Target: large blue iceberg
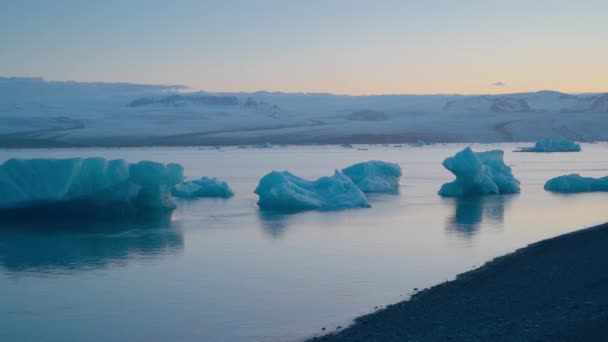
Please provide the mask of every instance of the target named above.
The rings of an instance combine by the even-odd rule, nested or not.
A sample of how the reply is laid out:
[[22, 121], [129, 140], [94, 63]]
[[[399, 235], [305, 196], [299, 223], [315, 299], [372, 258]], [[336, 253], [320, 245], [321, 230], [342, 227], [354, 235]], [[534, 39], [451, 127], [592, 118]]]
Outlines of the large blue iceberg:
[[103, 158], [74, 158], [72, 159], [9, 159], [0, 166], [0, 210], [4, 211], [36, 209], [53, 207], [67, 209], [77, 216], [83, 208], [102, 211], [112, 209], [131, 211], [153, 211], [174, 209], [174, 204], [170, 191], [173, 186], [182, 181], [182, 167], [177, 164], [164, 164], [148, 161], [130, 164], [123, 160], [107, 160]]
[[366, 162], [358, 163], [341, 170], [348, 177], [365, 193], [394, 193], [398, 191], [399, 187], [399, 180], [402, 175], [402, 172], [400, 166], [396, 164], [379, 161], [370, 161]]
[[543, 188], [548, 191], [560, 193], [570, 193], [593, 192], [608, 191], [608, 177], [597, 178], [587, 177], [583, 177], [578, 174], [570, 174], [553, 178], [546, 182]]
[[176, 197], [187, 198], [205, 197], [220, 198], [229, 198], [235, 195], [227, 182], [216, 179], [218, 178], [203, 177], [201, 179], [197, 180], [188, 181], [175, 185], [172, 190], [172, 195]]
[[577, 152], [581, 151], [581, 146], [575, 142], [565, 139], [544, 139], [535, 143], [535, 146], [531, 147], [525, 147], [515, 151], [517, 152]]
[[333, 176], [320, 178], [315, 181], [309, 181], [296, 176], [286, 171], [281, 172], [275, 171], [263, 176], [254, 192], [259, 195], [258, 205], [261, 209], [283, 211], [320, 210], [326, 211], [353, 208], [370, 207], [368, 200], [361, 190], [344, 174], [336, 170]]
[[444, 184], [439, 191], [439, 196], [458, 197], [472, 195], [495, 194], [507, 194], [520, 192], [520, 182], [512, 176], [511, 168], [505, 164], [503, 160], [504, 152], [501, 150], [496, 150], [474, 153], [469, 146], [463, 150], [459, 152], [453, 157], [446, 158], [442, 165], [456, 176], [456, 180], [452, 182]]

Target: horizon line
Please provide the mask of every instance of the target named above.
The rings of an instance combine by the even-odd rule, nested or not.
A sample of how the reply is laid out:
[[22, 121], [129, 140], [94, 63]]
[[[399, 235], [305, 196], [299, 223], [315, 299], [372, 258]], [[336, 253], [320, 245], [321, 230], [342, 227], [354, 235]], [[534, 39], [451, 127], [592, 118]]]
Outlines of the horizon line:
[[61, 80], [54, 80], [48, 79], [43, 76], [4, 76], [0, 75], [0, 79], [19, 80], [33, 80], [51, 83], [69, 83], [92, 84], [106, 84], [144, 86], [190, 90], [183, 93], [194, 93], [225, 94], [250, 94], [259, 93], [282, 94], [321, 95], [341, 96], [350, 97], [389, 96], [485, 96], [508, 95], [513, 95], [530, 93], [551, 92], [570, 95], [601, 94], [608, 93], [608, 91], [588, 92], [584, 91], [580, 92], [567, 92], [551, 89], [543, 89], [514, 92], [494, 93], [448, 93], [369, 93], [353, 94], [324, 91], [294, 91], [268, 90], [261, 90], [249, 91], [245, 90], [233, 91], [211, 91], [192, 87], [188, 85], [178, 84], [149, 83], [122, 81], [82, 81], [69, 79]]

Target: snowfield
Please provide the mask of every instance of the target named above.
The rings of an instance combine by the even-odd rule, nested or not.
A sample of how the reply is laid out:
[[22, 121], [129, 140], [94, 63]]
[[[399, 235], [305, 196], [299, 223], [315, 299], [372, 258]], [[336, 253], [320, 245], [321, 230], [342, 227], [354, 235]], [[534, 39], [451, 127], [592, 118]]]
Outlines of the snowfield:
[[568, 94], [552, 91], [498, 95], [388, 95], [352, 96], [317, 93], [278, 93], [274, 92], [230, 93], [190, 92], [183, 86], [105, 83], [54, 82], [36, 78], [0, 78], [0, 147], [195, 145], [289, 144], [366, 143], [462, 142], [535, 141], [546, 138], [585, 141], [608, 140], [608, 94]]

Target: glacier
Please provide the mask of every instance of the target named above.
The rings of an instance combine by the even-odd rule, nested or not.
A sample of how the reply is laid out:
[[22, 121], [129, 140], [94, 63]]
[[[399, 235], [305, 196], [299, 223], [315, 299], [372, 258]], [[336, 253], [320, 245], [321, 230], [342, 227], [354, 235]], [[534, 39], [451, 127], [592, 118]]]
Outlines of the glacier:
[[320, 210], [324, 211], [371, 207], [364, 193], [344, 174], [336, 170], [333, 176], [322, 177], [315, 181], [309, 181], [294, 175], [287, 171], [280, 172], [272, 171], [262, 178], [254, 192], [259, 195], [258, 206], [264, 210], [289, 211]]
[[589, 93], [576, 95], [550, 91], [492, 95], [378, 95], [352, 96], [321, 93], [242, 92], [230, 93], [195, 92], [182, 86], [47, 81], [43, 79], [13, 78], [0, 77], [0, 147], [99, 146], [192, 146], [241, 145], [261, 146], [270, 141], [273, 145], [296, 144], [416, 143], [477, 142], [534, 141], [544, 138], [560, 139], [575, 137], [582, 142], [608, 140], [608, 93]]
[[452, 157], [451, 157], [446, 158], [443, 163], [443, 166], [455, 175], [457, 179], [452, 182], [444, 184], [439, 191], [439, 195], [449, 197], [458, 197], [472, 195], [495, 194], [511, 194], [520, 192], [520, 183], [513, 175], [510, 167], [503, 162], [504, 151], [500, 150], [494, 150], [483, 152], [473, 152], [469, 146]]
[[588, 177], [584, 177], [579, 174], [571, 174], [553, 178], [547, 181], [544, 186], [544, 189], [551, 192], [562, 193], [570, 193], [593, 192], [608, 191], [608, 177], [596, 178]]
[[543, 139], [536, 142], [534, 147], [525, 147], [515, 151], [518, 152], [537, 152], [541, 153], [546, 152], [577, 152], [581, 151], [581, 146], [575, 142], [565, 139]]
[[398, 192], [399, 186], [399, 180], [402, 175], [401, 167], [397, 164], [374, 160], [372, 161], [358, 163], [342, 169], [342, 173], [351, 179], [356, 186], [366, 193], [394, 193]]
[[32, 214], [31, 210], [49, 208], [65, 209], [68, 215], [79, 215], [83, 209], [104, 212], [111, 216], [113, 210], [124, 212], [159, 211], [172, 210], [175, 206], [170, 191], [173, 186], [182, 181], [183, 167], [177, 164], [165, 164], [149, 161], [142, 161], [131, 165], [124, 160], [107, 160], [103, 158], [72, 158], [70, 159], [9, 159], [0, 166], [0, 212], [20, 211]]
[[235, 195], [227, 182], [218, 179], [214, 177], [202, 177], [202, 179], [183, 182], [174, 186], [171, 192], [174, 197], [187, 198], [205, 197], [218, 198], [229, 198]]

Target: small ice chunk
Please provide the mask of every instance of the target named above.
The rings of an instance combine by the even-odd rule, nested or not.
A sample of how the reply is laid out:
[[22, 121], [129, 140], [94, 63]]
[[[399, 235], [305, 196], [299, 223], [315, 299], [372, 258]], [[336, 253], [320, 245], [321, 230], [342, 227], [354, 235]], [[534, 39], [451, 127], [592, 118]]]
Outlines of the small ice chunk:
[[535, 143], [535, 146], [531, 147], [526, 147], [516, 150], [516, 152], [577, 152], [581, 151], [581, 146], [575, 142], [565, 139], [544, 139]]
[[422, 147], [430, 144], [427, 143], [427, 142], [421, 139], [419, 139], [415, 142], [414, 146], [417, 147]]
[[172, 190], [172, 195], [176, 197], [187, 198], [203, 197], [222, 198], [229, 198], [235, 195], [227, 182], [219, 180], [216, 178], [203, 177], [199, 180], [188, 181], [175, 185]]
[[273, 148], [273, 145], [269, 142], [267, 142], [263, 144], [254, 145], [255, 148]]
[[280, 172], [274, 171], [264, 176], [260, 181], [254, 192], [259, 195], [258, 205], [262, 209], [284, 211], [319, 210], [327, 211], [351, 208], [370, 207], [368, 200], [361, 190], [344, 174], [337, 170], [332, 177], [322, 177], [315, 181], [309, 181], [296, 176], [287, 171]]
[[358, 163], [341, 170], [347, 176], [365, 193], [394, 193], [398, 191], [399, 187], [399, 180], [402, 175], [401, 167], [397, 164], [380, 161], [369, 161], [367, 162]]
[[553, 178], [547, 181], [544, 186], [545, 190], [558, 193], [570, 193], [593, 192], [608, 191], [608, 177], [597, 178], [587, 177], [583, 177], [578, 174], [570, 174]]
[[459, 152], [453, 157], [446, 158], [442, 165], [456, 176], [456, 180], [452, 182], [444, 184], [439, 191], [440, 196], [457, 197], [471, 195], [520, 193], [520, 182], [512, 176], [511, 168], [504, 163], [503, 158], [504, 152], [501, 150], [496, 150], [474, 153], [469, 146], [463, 150]]
[[[171, 187], [182, 180], [182, 167], [177, 164], [164, 164], [147, 161], [143, 161], [136, 164], [129, 164], [123, 160], [106, 160], [102, 158], [73, 158], [71, 159], [11, 159], [0, 165], [0, 210], [10, 210], [45, 207], [68, 203], [94, 210], [103, 210], [108, 208], [146, 210], [163, 210], [175, 208], [170, 194]], [[74, 211], [74, 215], [80, 214]]]

